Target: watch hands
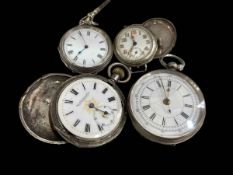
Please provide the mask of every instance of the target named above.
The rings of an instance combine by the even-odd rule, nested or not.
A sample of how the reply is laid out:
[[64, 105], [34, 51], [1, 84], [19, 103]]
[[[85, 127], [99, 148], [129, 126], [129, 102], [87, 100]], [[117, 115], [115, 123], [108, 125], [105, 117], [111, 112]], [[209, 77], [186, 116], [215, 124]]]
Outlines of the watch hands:
[[81, 54], [82, 52], [88, 48], [88, 44], [87, 46], [86, 44], [82, 50], [78, 52], [77, 56]]
[[82, 34], [80, 30], [79, 34], [81, 37], [83, 41], [85, 46], [87, 46], [85, 39], [84, 39]]
[[104, 115], [106, 115], [110, 114], [106, 111], [100, 109], [96, 107], [95, 107], [94, 103], [90, 103], [89, 106], [89, 108], [93, 108], [97, 111], [99, 111], [103, 113], [103, 117], [107, 117]]
[[80, 106], [83, 102], [89, 95], [89, 92], [87, 92], [84, 96], [76, 106]]
[[80, 30], [79, 34], [81, 37], [84, 43], [84, 48], [80, 51], [79, 51], [77, 55], [80, 55], [83, 51], [89, 47], [86, 43], [86, 42]]
[[[168, 108], [168, 112], [171, 113], [170, 104], [170, 99], [168, 98], [169, 96], [168, 97], [169, 93], [168, 95], [167, 92], [164, 87], [163, 80], [162, 82], [161, 78], [159, 78], [161, 83], [161, 85], [163, 89], [165, 98], [163, 100], [163, 104], [167, 106]], [[170, 89], [169, 90], [170, 92]]]
[[165, 99], [168, 99], [167, 93], [164, 87], [164, 86], [163, 82], [161, 78], [159, 78], [161, 83], [162, 88], [164, 93]]
[[131, 36], [130, 34], [131, 38], [131, 39], [133, 43], [131, 47], [128, 52], [128, 55], [132, 56], [132, 54], [131, 53], [135, 45], [136, 47], [137, 43], [135, 40], [134, 35], [133, 37], [133, 32], [131, 30]]

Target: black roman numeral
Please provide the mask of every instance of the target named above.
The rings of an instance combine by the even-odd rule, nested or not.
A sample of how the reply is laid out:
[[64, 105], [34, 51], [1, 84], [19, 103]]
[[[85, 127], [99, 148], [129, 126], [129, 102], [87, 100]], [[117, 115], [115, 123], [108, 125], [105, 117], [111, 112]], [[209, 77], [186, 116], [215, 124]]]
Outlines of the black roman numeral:
[[82, 82], [83, 89], [86, 90], [86, 88], [84, 84]]
[[156, 82], [159, 88], [161, 88], [161, 85], [159, 81], [157, 79]]
[[111, 102], [115, 100], [115, 97], [112, 97], [108, 98], [108, 101]]
[[86, 60], [84, 58], [83, 63], [84, 67], [86, 64]]
[[96, 89], [96, 85], [97, 85], [95, 81], [93, 88], [94, 89]]
[[80, 122], [80, 120], [78, 118], [73, 125], [75, 128]]
[[90, 124], [86, 124], [85, 127], [85, 132], [90, 132]]
[[153, 121], [156, 116], [156, 114], [154, 113], [149, 117], [150, 119], [151, 120]]
[[78, 95], [78, 93], [75, 89], [71, 89], [71, 91], [69, 91], [75, 95]]
[[193, 105], [187, 104], [184, 105], [184, 106], [189, 108], [193, 108]]
[[73, 54], [73, 50], [69, 50], [68, 53], [69, 55]]
[[98, 126], [99, 131], [102, 131], [103, 130], [103, 126], [98, 124], [97, 126]]
[[150, 108], [150, 105], [147, 105], [143, 106], [143, 109], [146, 110]]
[[73, 103], [73, 101], [71, 100], [65, 100], [64, 103], [74, 104]]
[[171, 85], [171, 80], [168, 80], [168, 86], [170, 89]]
[[186, 119], [190, 117], [186, 114], [187, 113], [182, 112], [181, 115]]
[[73, 113], [75, 111], [71, 111], [67, 113], [64, 115], [69, 115]]
[[147, 86], [146, 88], [152, 91], [155, 91], [153, 89]]
[[102, 92], [104, 95], [108, 90], [108, 88], [105, 88]]
[[76, 61], [78, 60], [78, 56], [75, 56], [73, 60]]
[[102, 57], [103, 59], [103, 56], [99, 54], [97, 54], [97, 57], [101, 59]]
[[141, 98], [145, 99], [149, 99], [149, 96], [141, 96]]
[[163, 118], [162, 122], [162, 126], [165, 126], [166, 124], [165, 118]]

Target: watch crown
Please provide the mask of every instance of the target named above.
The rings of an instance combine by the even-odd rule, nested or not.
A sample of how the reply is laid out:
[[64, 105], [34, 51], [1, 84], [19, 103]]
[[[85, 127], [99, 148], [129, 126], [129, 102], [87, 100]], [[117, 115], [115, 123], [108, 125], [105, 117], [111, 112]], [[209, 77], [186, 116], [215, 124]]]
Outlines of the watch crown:
[[112, 72], [113, 73], [113, 77], [114, 76], [118, 75], [119, 77], [119, 79], [123, 79], [125, 77], [125, 73], [123, 69], [119, 67], [115, 67], [117, 68], [114, 68]]

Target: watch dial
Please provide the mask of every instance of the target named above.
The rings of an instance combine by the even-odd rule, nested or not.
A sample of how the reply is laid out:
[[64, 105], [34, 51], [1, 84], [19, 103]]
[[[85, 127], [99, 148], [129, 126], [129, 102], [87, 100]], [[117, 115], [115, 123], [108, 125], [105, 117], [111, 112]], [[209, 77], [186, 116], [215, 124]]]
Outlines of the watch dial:
[[204, 112], [205, 108], [205, 103], [204, 99], [200, 90], [195, 83], [188, 78], [182, 74], [174, 71], [166, 70], [157, 70], [159, 71], [154, 71], [145, 75], [138, 80], [133, 87], [130, 94], [130, 108], [133, 116], [140, 125], [146, 130], [152, 134], [160, 137], [169, 138], [178, 138], [190, 133], [196, 129], [200, 123], [202, 124], [203, 119], [205, 116]]
[[82, 138], [93, 139], [103, 137], [111, 133], [116, 130], [122, 118], [122, 114], [123, 112], [121, 99], [118, 93], [112, 86], [105, 82], [100, 79], [88, 77], [80, 78], [73, 81], [67, 86], [63, 90], [60, 95], [58, 101], [58, 113], [60, 120], [63, 125], [68, 131], [74, 135]]
[[141, 60], [146, 57], [152, 52], [153, 46], [153, 39], [146, 29], [140, 26], [131, 26], [122, 30], [118, 35], [116, 41], [116, 47], [118, 51], [118, 53], [122, 59], [133, 61], [136, 61]]
[[83, 28], [78, 28], [69, 33], [66, 38], [63, 44], [65, 54], [67, 58], [71, 63], [80, 67], [93, 67], [98, 66], [106, 62], [108, 58], [107, 59], [108, 50], [109, 52], [108, 42], [106, 38], [99, 30], [100, 29], [81, 27]]

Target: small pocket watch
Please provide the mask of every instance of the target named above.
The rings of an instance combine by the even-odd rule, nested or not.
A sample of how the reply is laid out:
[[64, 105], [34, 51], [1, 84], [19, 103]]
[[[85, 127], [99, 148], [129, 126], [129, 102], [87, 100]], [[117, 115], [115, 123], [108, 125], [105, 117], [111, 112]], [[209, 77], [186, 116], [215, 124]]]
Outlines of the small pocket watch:
[[109, 142], [115, 138], [121, 131], [124, 125], [126, 119], [125, 116], [125, 107], [124, 96], [120, 90], [116, 85], [115, 82], [123, 82], [127, 80], [122, 80], [125, 76], [125, 70], [127, 70], [129, 76], [130, 72], [127, 67], [119, 63], [115, 63], [109, 66], [109, 74], [112, 79], [107, 79], [101, 76], [86, 74], [75, 76], [64, 83], [58, 92], [50, 108], [52, 122], [58, 133], [68, 142], [79, 147], [96, 147]]
[[[144, 75], [134, 84], [130, 91], [128, 98], [128, 110], [133, 124], [135, 128], [141, 135], [150, 140], [156, 142], [169, 145], [176, 144], [186, 141], [198, 132], [204, 122], [206, 111], [204, 97], [198, 85], [191, 79], [185, 75], [177, 71], [177, 70], [181, 71], [184, 67], [185, 63], [182, 59], [174, 55], [169, 54], [160, 59], [161, 64], [169, 69], [155, 70]], [[167, 57], [173, 57], [182, 63], [177, 65], [175, 62], [165, 63], [163, 59]]]
[[[157, 59], [162, 57], [167, 54], [171, 51], [175, 44], [177, 35], [176, 30], [173, 24], [169, 20], [162, 18], [152, 18], [141, 24], [137, 24], [131, 25], [121, 30], [115, 39], [114, 44], [115, 44], [114, 51], [119, 61], [125, 64], [130, 67], [136, 67], [145, 66], [145, 70], [147, 69], [146, 64], [153, 60], [153, 59]], [[136, 72], [141, 72], [140, 70]]]
[[142, 25], [140, 24], [135, 24], [127, 27], [121, 30], [117, 35], [114, 42], [115, 46], [114, 48], [115, 54], [119, 61], [130, 67], [138, 67], [146, 64], [152, 60], [157, 50], [157, 44], [153, 35], [149, 30]]
[[99, 25], [93, 21], [94, 17], [110, 2], [110, 0], [106, 0], [98, 7], [96, 9], [80, 20], [79, 25], [67, 31], [63, 36], [60, 41], [58, 49], [62, 60], [67, 67], [76, 73], [96, 73], [100, 71], [106, 67], [111, 60], [113, 53], [112, 43], [109, 37], [106, 32], [99, 28], [93, 25]]

